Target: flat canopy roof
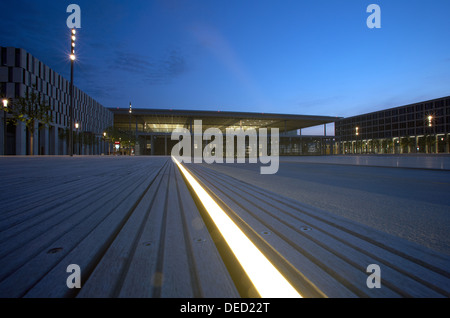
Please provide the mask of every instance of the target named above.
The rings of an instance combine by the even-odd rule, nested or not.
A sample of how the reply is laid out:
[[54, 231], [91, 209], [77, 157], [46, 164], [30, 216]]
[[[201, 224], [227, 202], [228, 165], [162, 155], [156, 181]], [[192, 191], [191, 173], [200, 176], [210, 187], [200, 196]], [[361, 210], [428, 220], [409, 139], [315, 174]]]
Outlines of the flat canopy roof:
[[[143, 124], [174, 125], [187, 127], [191, 124], [191, 120], [202, 120], [203, 128], [215, 127], [223, 130], [228, 127], [237, 127], [270, 128], [279, 128], [280, 133], [286, 131], [290, 131], [335, 122], [343, 117], [304, 115], [266, 113], [242, 112], [218, 111], [184, 110], [160, 109], [148, 109], [132, 108], [132, 124]], [[130, 123], [129, 108], [109, 108], [114, 114], [114, 118], [115, 126], [128, 128]]]

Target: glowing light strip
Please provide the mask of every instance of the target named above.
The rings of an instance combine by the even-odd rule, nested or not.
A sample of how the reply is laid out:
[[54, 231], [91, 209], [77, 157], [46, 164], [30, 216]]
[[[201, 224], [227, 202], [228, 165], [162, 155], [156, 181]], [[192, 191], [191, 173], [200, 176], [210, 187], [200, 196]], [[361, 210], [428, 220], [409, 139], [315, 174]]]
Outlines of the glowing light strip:
[[203, 188], [195, 179], [181, 164], [176, 158], [172, 156], [173, 160], [177, 165], [192, 187], [227, 243], [231, 249], [261, 296], [265, 298], [297, 298], [302, 297], [251, 241]]

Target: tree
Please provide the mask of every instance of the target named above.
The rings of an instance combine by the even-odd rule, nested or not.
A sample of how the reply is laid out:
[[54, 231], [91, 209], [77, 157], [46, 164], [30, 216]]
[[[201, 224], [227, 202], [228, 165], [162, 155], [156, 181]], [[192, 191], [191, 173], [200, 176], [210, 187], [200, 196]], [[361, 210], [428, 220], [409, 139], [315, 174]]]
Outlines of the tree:
[[83, 145], [86, 145], [88, 148], [89, 153], [92, 154], [93, 152], [94, 147], [98, 142], [95, 136], [96, 135], [91, 132], [82, 132], [81, 135]]
[[407, 148], [406, 151], [408, 153], [412, 152], [410, 148], [414, 143], [411, 139], [407, 137], [402, 137], [400, 141], [401, 149], [402, 150], [401, 152], [402, 154], [406, 147]]
[[382, 147], [382, 151], [383, 149], [382, 153], [387, 153], [388, 141], [387, 139], [382, 139], [381, 143]]
[[432, 153], [433, 151], [433, 147], [436, 143], [436, 137], [432, 135], [428, 135], [425, 137], [426, 149], [427, 147], [426, 153]]
[[40, 93], [36, 92], [36, 85], [33, 85], [30, 93], [27, 89], [24, 97], [16, 98], [13, 102], [9, 111], [13, 117], [13, 121], [17, 124], [17, 120], [25, 123], [30, 135], [29, 150], [29, 154], [33, 156], [34, 148], [33, 146], [34, 142], [35, 127], [37, 123], [47, 126], [51, 121], [50, 111], [51, 107], [47, 103]]
[[391, 139], [387, 139], [386, 143], [387, 142], [388, 153], [394, 153], [394, 141]]
[[427, 149], [426, 144], [426, 138], [424, 137], [420, 137], [419, 139], [418, 137], [418, 142], [419, 152], [426, 152]]
[[109, 140], [113, 143], [117, 141], [120, 141], [121, 149], [122, 147], [122, 153], [123, 151], [128, 148], [131, 152], [131, 148], [135, 146], [136, 142], [136, 138], [134, 132], [129, 132], [131, 131], [119, 129], [115, 127], [108, 127], [105, 131], [107, 134]]
[[359, 153], [362, 154], [363, 150], [362, 152], [362, 141], [358, 140], [356, 142], [356, 153], [358, 153], [358, 149], [359, 149]]
[[375, 153], [379, 153], [380, 151], [380, 140], [378, 139], [374, 139], [372, 145], [373, 143], [374, 151]]

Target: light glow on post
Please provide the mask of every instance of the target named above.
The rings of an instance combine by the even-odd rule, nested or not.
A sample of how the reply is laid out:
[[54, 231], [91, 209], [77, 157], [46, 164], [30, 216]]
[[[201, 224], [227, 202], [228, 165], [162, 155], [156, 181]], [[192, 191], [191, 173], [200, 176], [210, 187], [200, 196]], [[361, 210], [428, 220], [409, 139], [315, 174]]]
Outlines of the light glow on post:
[[261, 297], [268, 298], [300, 298], [302, 297], [284, 277], [251, 241], [205, 190], [173, 155], [172, 160], [174, 161], [197, 195], [208, 213], [246, 273]]
[[74, 47], [75, 49], [75, 44], [76, 36], [75, 38], [76, 30], [74, 29], [72, 29], [71, 34], [72, 32], [71, 39], [71, 51], [70, 58], [73, 62], [74, 61], [76, 57], [75, 56], [75, 52]]

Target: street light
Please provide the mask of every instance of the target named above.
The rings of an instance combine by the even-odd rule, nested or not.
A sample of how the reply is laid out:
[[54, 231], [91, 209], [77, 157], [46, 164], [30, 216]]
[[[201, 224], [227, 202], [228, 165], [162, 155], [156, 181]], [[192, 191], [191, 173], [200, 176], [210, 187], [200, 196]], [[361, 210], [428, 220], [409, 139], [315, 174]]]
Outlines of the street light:
[[73, 157], [73, 126], [72, 128], [73, 122], [73, 76], [74, 62], [76, 58], [75, 53], [75, 44], [76, 36], [75, 38], [76, 30], [72, 28], [71, 33], [71, 50], [70, 48], [71, 55], [70, 53], [71, 66], [70, 93], [69, 91], [70, 97], [69, 119], [70, 132], [69, 137], [69, 155]]
[[108, 148], [108, 155], [110, 155], [110, 145], [108, 140], [107, 139], [107, 133], [106, 130], [103, 134], [104, 138], [104, 142], [106, 143], [106, 147]]
[[8, 100], [9, 99], [5, 98], [2, 100], [3, 106], [4, 122], [4, 126], [3, 143], [4, 148], [3, 151], [3, 155], [6, 155], [6, 151], [7, 149], [6, 145], [7, 139], [7, 117], [6, 117], [8, 106]]
[[131, 119], [132, 109], [132, 105], [130, 101], [129, 108], [129, 146], [130, 156], [131, 154]]
[[[437, 127], [433, 126], [433, 117], [432, 115], [428, 115], [427, 117], [428, 121], [428, 127], [430, 127], [430, 136], [432, 132], [433, 133], [435, 137], [436, 141], [435, 142], [435, 152], [438, 153], [438, 145], [436, 132], [436, 128]], [[432, 144], [430, 140], [430, 151], [431, 153], [431, 148]], [[433, 127], [433, 131], [431, 131], [431, 127]]]
[[77, 123], [76, 121], [75, 126], [77, 137], [77, 142], [78, 144], [77, 149], [77, 153], [80, 151], [78, 151], [79, 149], [79, 143], [80, 143], [78, 131], [79, 125], [78, 121]]
[[71, 51], [70, 58], [73, 62], [76, 58], [75, 53], [75, 42], [76, 38], [75, 33], [76, 35], [76, 30], [74, 29], [72, 29], [71, 34]]
[[355, 141], [355, 147], [356, 145], [355, 153], [357, 153], [358, 140], [357, 136], [359, 135], [359, 128], [357, 125], [355, 128], [355, 136], [356, 134]]

